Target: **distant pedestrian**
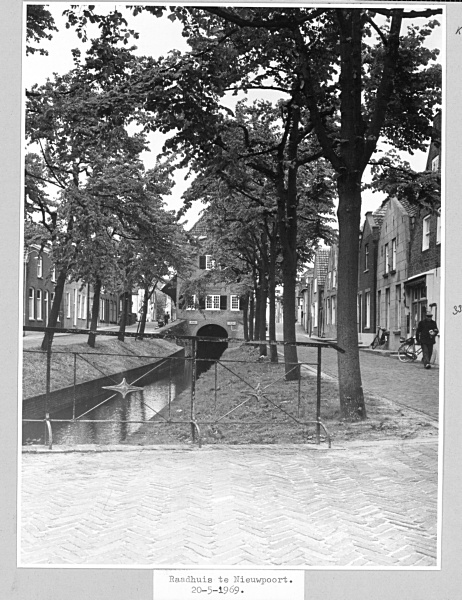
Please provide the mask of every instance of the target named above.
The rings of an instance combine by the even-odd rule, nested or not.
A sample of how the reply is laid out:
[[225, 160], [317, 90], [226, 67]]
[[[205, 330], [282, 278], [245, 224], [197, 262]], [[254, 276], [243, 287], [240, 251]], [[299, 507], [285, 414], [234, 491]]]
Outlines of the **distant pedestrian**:
[[425, 319], [419, 322], [416, 332], [416, 342], [421, 345], [423, 358], [424, 368], [428, 369], [432, 368], [430, 364], [433, 352], [433, 347], [436, 340], [436, 336], [439, 332], [436, 322], [434, 321], [432, 312], [428, 310]]
[[165, 312], [164, 319], [164, 325], [167, 325], [169, 321], [169, 317], [170, 317], [168, 312]]

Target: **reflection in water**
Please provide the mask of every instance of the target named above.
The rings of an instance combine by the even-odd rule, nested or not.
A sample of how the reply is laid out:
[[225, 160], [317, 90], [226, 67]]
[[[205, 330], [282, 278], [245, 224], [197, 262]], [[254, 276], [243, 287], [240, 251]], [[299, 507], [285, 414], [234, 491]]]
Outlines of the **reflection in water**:
[[[141, 427], [142, 423], [128, 423], [124, 421], [148, 421], [156, 416], [159, 411], [169, 403], [169, 395], [172, 400], [187, 387], [190, 369], [186, 368], [172, 375], [171, 382], [169, 377], [164, 378], [147, 385], [140, 391], [129, 394], [124, 399], [118, 392], [114, 397], [82, 417], [83, 419], [112, 420], [112, 423], [86, 423], [82, 422], [70, 423], [60, 423], [52, 422], [53, 438], [53, 444], [60, 445], [93, 444], [116, 444], [121, 442]], [[23, 439], [43, 443], [44, 429], [44, 423], [23, 423]], [[112, 392], [108, 391], [103, 394], [78, 404], [76, 408], [76, 417], [78, 417], [110, 396]], [[72, 419], [72, 407], [50, 415], [52, 419]]]
[[[122, 442], [141, 427], [143, 422], [149, 421], [171, 401], [190, 385], [192, 368], [191, 360], [187, 360], [181, 365], [177, 362], [171, 375], [148, 384], [142, 390], [128, 394], [124, 399], [120, 393], [115, 393], [114, 397], [100, 405], [105, 399], [110, 397], [112, 392], [108, 390], [77, 405], [75, 416], [87, 420], [111, 420], [111, 423], [95, 422], [54, 422], [53, 419], [71, 420], [73, 416], [72, 406], [51, 415], [54, 445], [101, 444], [116, 444]], [[218, 359], [226, 348], [226, 343], [209, 341], [198, 343], [197, 354], [197, 377], [213, 365], [214, 361], [205, 359]], [[23, 423], [23, 444], [44, 443], [45, 427], [44, 423]], [[131, 382], [138, 386], [143, 382]], [[125, 421], [140, 421], [137, 423], [129, 423]]]

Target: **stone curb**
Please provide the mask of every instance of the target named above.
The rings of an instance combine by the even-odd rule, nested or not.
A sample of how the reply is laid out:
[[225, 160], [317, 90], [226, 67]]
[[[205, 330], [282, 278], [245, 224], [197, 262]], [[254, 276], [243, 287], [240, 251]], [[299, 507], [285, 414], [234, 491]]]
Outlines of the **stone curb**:
[[221, 452], [228, 451], [237, 452], [251, 449], [255, 451], [270, 450], [275, 453], [282, 452], [340, 451], [345, 451], [351, 448], [393, 446], [424, 444], [431, 445], [438, 445], [438, 440], [434, 438], [419, 438], [365, 441], [355, 440], [339, 442], [339, 444], [329, 449], [326, 445], [302, 444], [258, 444], [206, 445], [200, 448], [196, 445], [148, 445], [144, 446], [118, 445], [101, 446], [97, 445], [82, 445], [71, 447], [56, 447], [51, 450], [44, 447], [26, 447], [22, 449], [22, 454], [57, 454], [76, 453], [87, 454], [121, 452], [125, 453], [130, 452], [192, 452], [197, 451], [202, 452]]

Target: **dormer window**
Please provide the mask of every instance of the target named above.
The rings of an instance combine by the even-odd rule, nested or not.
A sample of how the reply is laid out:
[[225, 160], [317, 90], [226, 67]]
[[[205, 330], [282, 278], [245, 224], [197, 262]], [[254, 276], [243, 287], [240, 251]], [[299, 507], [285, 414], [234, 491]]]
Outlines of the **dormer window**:
[[200, 269], [211, 270], [215, 267], [215, 262], [212, 257], [211, 255], [202, 255], [200, 256], [199, 257], [199, 267]]

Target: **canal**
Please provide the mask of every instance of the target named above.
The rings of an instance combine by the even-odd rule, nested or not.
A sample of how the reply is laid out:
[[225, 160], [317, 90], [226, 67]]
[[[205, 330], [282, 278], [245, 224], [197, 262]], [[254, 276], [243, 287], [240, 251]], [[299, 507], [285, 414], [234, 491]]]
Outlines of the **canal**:
[[[142, 390], [127, 394], [124, 399], [120, 393], [115, 393], [109, 390], [102, 390], [101, 394], [81, 401], [76, 405], [74, 422], [72, 407], [54, 412], [50, 415], [52, 423], [53, 445], [64, 445], [69, 446], [89, 444], [118, 444], [123, 442], [146, 422], [156, 418], [157, 414], [170, 403], [174, 412], [175, 398], [191, 385], [191, 360], [177, 360], [169, 373], [144, 386]], [[207, 348], [198, 347], [196, 373], [199, 378], [213, 363], [213, 359], [218, 359], [226, 348], [227, 344], [207, 343]], [[22, 429], [23, 445], [45, 444], [46, 427], [45, 422], [23, 422]], [[80, 417], [94, 422], [78, 422]], [[143, 386], [141, 381], [133, 384]], [[139, 421], [131, 424], [125, 421]], [[67, 422], [57, 422], [53, 420], [62, 420]], [[112, 422], [97, 422], [108, 420]]]

